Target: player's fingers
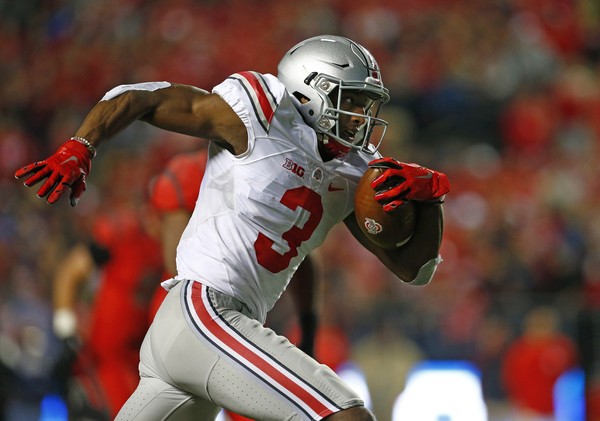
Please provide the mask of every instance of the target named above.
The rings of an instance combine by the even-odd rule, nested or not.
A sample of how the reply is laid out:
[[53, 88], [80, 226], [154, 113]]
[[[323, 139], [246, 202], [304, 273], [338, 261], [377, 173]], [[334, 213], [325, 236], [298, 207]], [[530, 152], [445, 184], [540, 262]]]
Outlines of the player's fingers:
[[398, 199], [386, 204], [383, 206], [383, 210], [386, 212], [391, 212], [408, 202]]
[[49, 204], [53, 204], [69, 189], [71, 189], [71, 195], [70, 200], [72, 204], [73, 198], [73, 192], [80, 194], [82, 193], [81, 186], [83, 179], [83, 175], [81, 174], [75, 175], [71, 174], [69, 175], [63, 176], [57, 184], [55, 189], [48, 195], [47, 201]]
[[385, 166], [386, 159], [384, 158], [380, 158], [370, 161], [368, 164], [369, 167], [374, 168], [380, 168], [384, 166]]
[[78, 202], [80, 197], [86, 189], [86, 186], [85, 177], [82, 177], [82, 178], [74, 183], [71, 188], [70, 201], [71, 206], [76, 206]]
[[372, 181], [370, 185], [373, 189], [377, 191], [382, 190], [387, 190], [404, 182], [407, 179], [400, 174], [400, 170], [392, 169], [388, 169], [379, 176]]
[[450, 190], [450, 183], [446, 175], [442, 174], [440, 175], [434, 179], [434, 189], [433, 187], [434, 195], [435, 197], [439, 197], [444, 195], [448, 193]]
[[57, 185], [60, 181], [62, 177], [61, 177], [60, 173], [56, 172], [52, 172], [51, 174], [40, 188], [37, 193], [38, 197], [44, 197], [48, 195]]
[[402, 169], [402, 165], [397, 161], [393, 159], [384, 157], [383, 158], [379, 158], [372, 161], [368, 163], [369, 167], [374, 168], [387, 169], [391, 168], [396, 169]]
[[15, 172], [15, 178], [19, 179], [25, 176], [29, 175], [38, 171], [43, 167], [46, 165], [46, 161], [38, 161], [20, 168]]
[[370, 185], [372, 189], [376, 190], [380, 189], [383, 184], [388, 180], [390, 176], [389, 171], [386, 171], [374, 179], [373, 180]]
[[408, 188], [404, 184], [400, 184], [386, 190], [382, 190], [376, 193], [374, 197], [376, 201], [380, 203], [382, 202], [386, 202], [400, 198], [406, 195], [411, 190]]
[[36, 169], [35, 172], [29, 172], [30, 176], [24, 181], [24, 185], [30, 187], [36, 184], [43, 179], [47, 177], [48, 177], [51, 172], [51, 171], [47, 166], [43, 166]]
[[58, 183], [55, 189], [48, 195], [47, 200], [48, 204], [53, 204], [58, 201], [58, 200], [65, 191], [70, 188], [70, 185], [64, 180], [62, 180], [62, 181]]

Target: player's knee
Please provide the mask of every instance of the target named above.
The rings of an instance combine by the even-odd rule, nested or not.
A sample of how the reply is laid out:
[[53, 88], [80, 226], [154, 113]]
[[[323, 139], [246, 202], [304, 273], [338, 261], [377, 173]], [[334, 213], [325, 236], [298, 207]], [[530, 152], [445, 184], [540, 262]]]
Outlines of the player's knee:
[[362, 407], [355, 407], [343, 410], [325, 418], [326, 421], [376, 421], [374, 415], [367, 408], [360, 406]]

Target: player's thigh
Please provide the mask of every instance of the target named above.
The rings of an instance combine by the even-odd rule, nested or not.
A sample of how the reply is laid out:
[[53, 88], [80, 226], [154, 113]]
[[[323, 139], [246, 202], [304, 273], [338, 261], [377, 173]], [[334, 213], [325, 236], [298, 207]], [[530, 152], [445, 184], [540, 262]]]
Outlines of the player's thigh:
[[202, 420], [214, 420], [220, 409], [212, 403], [174, 387], [159, 379], [151, 378], [142, 378], [137, 388], [118, 413], [115, 421], [149, 421], [154, 420], [159, 421], [166, 420], [173, 421]]
[[183, 310], [191, 331], [199, 342], [220, 357], [211, 370], [207, 384], [208, 397], [218, 405], [251, 418], [264, 420], [319, 419], [347, 408], [361, 406], [363, 402], [330, 368], [317, 362], [294, 346], [285, 338], [276, 334], [257, 321], [247, 316], [243, 305], [230, 297], [194, 282], [186, 282], [182, 289]]

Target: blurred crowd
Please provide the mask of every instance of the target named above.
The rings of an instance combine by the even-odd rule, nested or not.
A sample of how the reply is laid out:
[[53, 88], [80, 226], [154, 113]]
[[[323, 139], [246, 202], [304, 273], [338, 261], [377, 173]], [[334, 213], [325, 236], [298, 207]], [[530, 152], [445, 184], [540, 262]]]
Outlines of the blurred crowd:
[[[511, 348], [530, 336], [545, 346], [539, 353], [545, 369], [524, 378], [532, 389], [541, 390], [571, 366], [582, 365], [588, 377], [588, 413], [600, 419], [597, 400], [600, 317], [600, 159], [600, 3], [594, 0], [306, 0], [298, 3], [269, 0], [51, 0], [0, 1], [0, 261], [0, 395], [6, 420], [26, 419], [40, 397], [54, 390], [51, 370], [59, 348], [51, 332], [51, 280], [61, 256], [88, 232], [98, 215], [120, 208], [133, 209], [143, 217], [148, 182], [173, 154], [195, 148], [198, 141], [135, 124], [100, 149], [88, 181], [88, 189], [77, 207], [71, 210], [66, 200], [51, 208], [13, 178], [16, 167], [49, 154], [73, 134], [86, 113], [105, 92], [118, 84], [160, 80], [191, 84], [208, 89], [235, 71], [252, 70], [274, 74], [281, 55], [298, 40], [322, 33], [344, 34], [369, 48], [381, 64], [384, 81], [393, 97], [384, 114], [391, 127], [382, 151], [403, 161], [414, 161], [448, 173], [453, 188], [445, 203], [445, 236], [442, 247], [443, 261], [431, 286], [417, 288], [401, 284], [360, 247], [347, 247], [355, 240], [340, 226], [319, 251], [325, 282], [319, 307], [322, 325], [337, 342], [321, 346], [332, 361], [353, 360], [363, 367], [380, 420], [390, 419], [392, 398], [401, 391], [406, 374], [414, 362], [426, 359], [459, 359], [472, 361], [481, 371], [484, 394], [491, 407], [516, 406], [549, 418], [552, 411], [550, 397], [524, 397], [512, 386], [510, 367], [534, 367], [506, 362]], [[272, 322], [276, 328], [287, 329], [286, 308], [275, 307]], [[525, 328], [533, 317], [539, 329]]]

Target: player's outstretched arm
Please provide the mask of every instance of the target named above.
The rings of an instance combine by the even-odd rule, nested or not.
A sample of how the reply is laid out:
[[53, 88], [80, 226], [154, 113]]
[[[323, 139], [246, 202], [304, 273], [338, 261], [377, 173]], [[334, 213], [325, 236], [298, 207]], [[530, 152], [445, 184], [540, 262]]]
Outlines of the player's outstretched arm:
[[382, 158], [371, 162], [370, 166], [384, 169], [383, 174], [374, 180], [371, 185], [376, 192], [375, 198], [383, 207], [385, 211], [392, 212], [407, 201], [414, 203], [417, 214], [414, 232], [410, 240], [403, 245], [395, 249], [384, 249], [371, 242], [360, 229], [354, 215], [350, 215], [345, 221], [346, 225], [360, 243], [377, 256], [386, 266], [390, 270], [403, 281], [418, 285], [426, 284], [430, 281], [437, 266], [441, 260], [439, 254], [443, 231], [443, 213], [442, 204], [445, 195], [451, 187], [445, 174], [414, 164], [402, 163], [390, 158]]
[[169, 84], [165, 82], [151, 84], [141, 84], [120, 86], [108, 92], [104, 97], [90, 112], [75, 135], [88, 140], [95, 146], [110, 138], [137, 120], [141, 120], [163, 129], [191, 136], [218, 141], [231, 147], [234, 151], [240, 148], [245, 151], [246, 134], [244, 125], [237, 115], [221, 97], [188, 85]]
[[27, 187], [43, 181], [38, 193], [38, 197], [46, 197], [49, 204], [55, 203], [66, 191], [71, 190], [71, 205], [75, 206], [80, 196], [85, 190], [85, 180], [91, 169], [91, 160], [95, 156], [97, 147], [105, 141], [111, 138], [137, 120], [145, 121], [157, 127], [174, 132], [216, 141], [231, 152], [237, 155], [247, 149], [247, 133], [244, 125], [237, 115], [221, 97], [191, 86], [170, 84], [166, 82], [155, 82], [146, 84], [126, 85], [115, 88], [107, 93], [100, 102], [92, 108], [73, 138], [64, 143], [51, 157], [25, 166], [16, 171], [15, 177], [23, 180]]

